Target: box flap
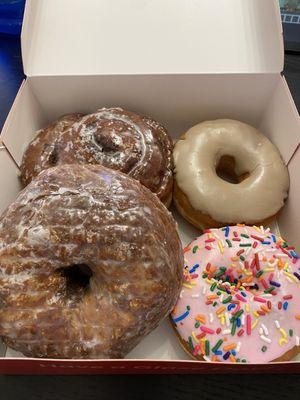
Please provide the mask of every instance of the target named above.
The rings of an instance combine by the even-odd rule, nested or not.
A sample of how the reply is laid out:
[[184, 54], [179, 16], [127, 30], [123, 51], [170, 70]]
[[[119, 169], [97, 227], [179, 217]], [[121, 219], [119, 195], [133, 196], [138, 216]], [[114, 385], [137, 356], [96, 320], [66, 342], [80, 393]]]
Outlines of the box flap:
[[22, 50], [25, 73], [29, 76], [42, 75], [120, 74], [236, 72], [245, 73], [264, 72], [280, 72], [283, 68], [283, 48], [282, 31], [278, 0], [131, 0], [27, 0], [22, 33]]

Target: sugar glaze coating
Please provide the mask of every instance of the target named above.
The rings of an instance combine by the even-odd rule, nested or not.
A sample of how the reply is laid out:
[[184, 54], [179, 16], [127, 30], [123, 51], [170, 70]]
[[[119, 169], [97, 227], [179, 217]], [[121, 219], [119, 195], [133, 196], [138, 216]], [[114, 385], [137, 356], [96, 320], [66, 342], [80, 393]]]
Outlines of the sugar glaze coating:
[[24, 155], [21, 172], [25, 185], [43, 169], [63, 163], [99, 164], [125, 173], [139, 181], [158, 196], [163, 202], [169, 204], [171, 199], [172, 185], [172, 154], [173, 144], [166, 130], [162, 125], [150, 118], [115, 107], [117, 108], [102, 108], [93, 113], [76, 119], [62, 133], [60, 129], [61, 125], [54, 124], [38, 132], [36, 137], [29, 145]]
[[185, 247], [184, 281], [181, 294], [172, 315], [172, 320], [186, 350], [196, 359], [211, 361], [259, 363], [288, 360], [299, 352], [300, 322], [300, 260], [293, 247], [288, 245], [283, 239], [274, 235], [267, 230], [246, 226], [234, 226], [221, 229], [211, 229]]
[[84, 115], [79, 113], [75, 113], [73, 114], [68, 114], [61, 117], [47, 126], [47, 127], [37, 131], [35, 136], [28, 146], [24, 154], [20, 168], [21, 172], [21, 179], [24, 186], [30, 183], [32, 179], [38, 175], [43, 170], [55, 166], [58, 162], [58, 157], [61, 147], [61, 142], [63, 139], [63, 133]]
[[[156, 196], [138, 182], [119, 172], [99, 166], [86, 167], [77, 164], [58, 166], [45, 170], [23, 190], [15, 201], [2, 216], [0, 222], [0, 334], [7, 345], [31, 357], [66, 358], [122, 358], [169, 313], [177, 299], [181, 284], [183, 264], [183, 255], [180, 241], [173, 218]], [[68, 277], [68, 270], [75, 266], [88, 266], [92, 274], [86, 287]]]

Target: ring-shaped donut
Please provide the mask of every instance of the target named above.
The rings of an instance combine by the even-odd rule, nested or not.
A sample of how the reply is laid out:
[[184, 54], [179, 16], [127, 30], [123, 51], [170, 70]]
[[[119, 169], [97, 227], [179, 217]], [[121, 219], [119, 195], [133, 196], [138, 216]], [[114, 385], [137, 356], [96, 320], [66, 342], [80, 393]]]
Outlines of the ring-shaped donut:
[[2, 216], [0, 222], [0, 334], [6, 344], [30, 357], [69, 358], [122, 358], [171, 311], [180, 291], [183, 263], [182, 247], [173, 218], [157, 197], [137, 181], [117, 171], [100, 166], [66, 165], [45, 169], [25, 188]]
[[[289, 175], [277, 148], [271, 143], [269, 139], [256, 129], [242, 122], [231, 120], [215, 120], [201, 123], [191, 128], [176, 144], [174, 149], [175, 179], [174, 201], [180, 213], [198, 228], [215, 227], [238, 223], [255, 224], [261, 223], [274, 217], [283, 206], [289, 187]], [[237, 178], [236, 182], [229, 182], [218, 175], [218, 167], [222, 162], [224, 170], [229, 169], [233, 160], [232, 172]]]
[[272, 234], [268, 228], [237, 226], [206, 230], [204, 234], [190, 243], [184, 250], [185, 256], [184, 281], [181, 293], [172, 315], [172, 322], [184, 348], [192, 357], [200, 360], [230, 362], [264, 363], [274, 361], [288, 361], [300, 352], [300, 314], [299, 310], [300, 260], [295, 250], [279, 236]]

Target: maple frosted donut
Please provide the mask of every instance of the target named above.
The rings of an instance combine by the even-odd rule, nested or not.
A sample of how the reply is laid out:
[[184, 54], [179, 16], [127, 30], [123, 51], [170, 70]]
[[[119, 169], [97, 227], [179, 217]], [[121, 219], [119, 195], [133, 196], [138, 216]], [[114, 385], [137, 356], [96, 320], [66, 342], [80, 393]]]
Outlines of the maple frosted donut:
[[278, 213], [283, 206], [288, 193], [289, 185], [289, 177], [287, 169], [276, 147], [261, 133], [253, 127], [238, 121], [224, 119], [204, 122], [189, 129], [175, 145], [174, 150], [175, 175], [174, 200], [177, 209], [187, 220], [200, 229], [233, 225], [237, 223], [256, 224], [260, 225], [269, 223]]
[[243, 226], [228, 226], [221, 229], [206, 230], [204, 234], [189, 244], [184, 250], [185, 256], [184, 281], [180, 297], [172, 313], [172, 322], [185, 349], [193, 358], [201, 360], [230, 362], [265, 363], [272, 361], [288, 361], [299, 352], [300, 322], [300, 261], [294, 247], [290, 246], [281, 238], [262, 228]]
[[75, 165], [62, 165], [44, 170], [26, 187], [0, 218], [0, 335], [8, 346], [31, 357], [66, 358], [120, 358], [125, 356], [141, 339], [155, 328], [163, 318], [169, 314], [178, 298], [182, 281], [183, 253], [175, 222], [169, 212], [154, 194], [133, 179], [117, 171], [100, 166]]
[[141, 115], [115, 107], [113, 108], [101, 108], [94, 113], [78, 117], [78, 114], [72, 115], [72, 121], [69, 116], [63, 117], [49, 126], [37, 132], [36, 136], [28, 146], [24, 154], [21, 169], [21, 179], [26, 186], [41, 170], [61, 164], [70, 164], [74, 163], [87, 164], [99, 164], [122, 172], [139, 181], [159, 197], [166, 206], [170, 205], [172, 199], [173, 179], [173, 167], [172, 156], [173, 144], [166, 129], [161, 124], [149, 117]]

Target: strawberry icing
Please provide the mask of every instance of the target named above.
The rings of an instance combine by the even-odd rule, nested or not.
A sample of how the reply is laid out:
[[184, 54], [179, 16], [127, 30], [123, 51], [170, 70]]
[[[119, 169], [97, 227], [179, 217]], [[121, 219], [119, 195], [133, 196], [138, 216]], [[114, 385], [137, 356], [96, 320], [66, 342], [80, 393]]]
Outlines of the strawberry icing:
[[172, 319], [181, 338], [186, 342], [192, 356], [210, 361], [260, 363], [266, 363], [277, 359], [299, 344], [300, 330], [300, 259], [293, 247], [288, 245], [282, 238], [273, 234], [267, 229], [240, 225], [218, 229], [206, 230], [204, 234], [189, 244], [184, 250], [185, 256], [184, 281], [179, 300], [172, 313]]

